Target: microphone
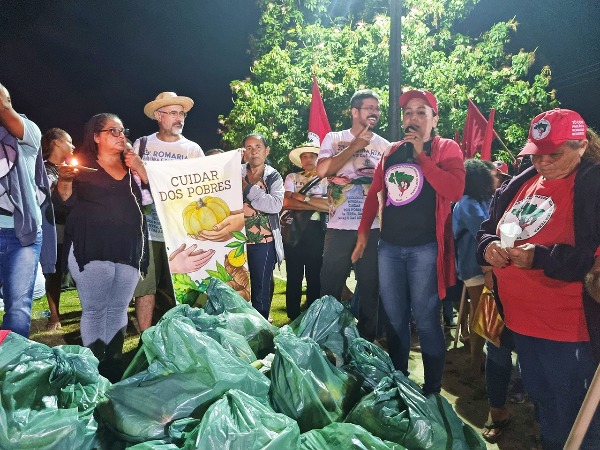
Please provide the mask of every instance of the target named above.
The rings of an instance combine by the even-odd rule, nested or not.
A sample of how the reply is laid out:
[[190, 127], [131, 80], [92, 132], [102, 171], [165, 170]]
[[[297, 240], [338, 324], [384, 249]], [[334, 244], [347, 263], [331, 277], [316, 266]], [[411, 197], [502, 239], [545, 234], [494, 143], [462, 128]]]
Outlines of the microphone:
[[[413, 162], [413, 153], [414, 147], [413, 143], [409, 142], [404, 142], [401, 147], [404, 153], [403, 155], [406, 162]], [[417, 131], [415, 130], [417, 129], [412, 126], [408, 126], [403, 132], [408, 133], [410, 131]]]

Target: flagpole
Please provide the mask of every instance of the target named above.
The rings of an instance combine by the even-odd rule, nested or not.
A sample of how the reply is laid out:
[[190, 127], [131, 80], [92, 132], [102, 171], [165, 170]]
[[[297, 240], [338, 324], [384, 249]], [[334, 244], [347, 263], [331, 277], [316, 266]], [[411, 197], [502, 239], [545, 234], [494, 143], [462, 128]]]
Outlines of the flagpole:
[[402, 0], [390, 0], [390, 32], [389, 55], [389, 102], [388, 125], [388, 137], [390, 141], [396, 141], [400, 140], [401, 134], [401, 126], [399, 100], [402, 82], [401, 77], [401, 50], [402, 38], [401, 34]]
[[495, 136], [505, 149], [511, 157], [514, 163], [516, 160], [516, 158], [506, 145], [498, 135], [499, 134], [495, 133]]

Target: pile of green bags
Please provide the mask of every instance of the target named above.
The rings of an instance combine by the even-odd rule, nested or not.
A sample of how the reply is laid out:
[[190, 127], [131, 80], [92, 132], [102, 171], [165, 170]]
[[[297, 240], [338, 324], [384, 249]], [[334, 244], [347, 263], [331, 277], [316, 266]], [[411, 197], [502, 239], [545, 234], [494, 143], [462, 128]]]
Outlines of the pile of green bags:
[[60, 346], [53, 348], [29, 340], [15, 333], [8, 333], [0, 345], [0, 449], [36, 449], [40, 450], [60, 448], [85, 449], [95, 448], [97, 424], [93, 414], [98, 402], [102, 400], [105, 392], [110, 387], [110, 382], [99, 375], [97, 369], [98, 361], [89, 349], [78, 346]]
[[326, 296], [316, 302], [289, 326], [278, 329], [268, 322], [231, 288], [219, 280], [211, 279], [206, 290], [207, 299], [202, 309], [181, 304], [167, 312], [158, 324], [143, 333], [140, 349], [127, 370], [123, 380], [112, 385], [97, 373], [97, 361], [88, 349], [75, 346], [51, 348], [9, 333], [0, 346], [0, 448], [132, 450], [221, 449], [260, 450], [431, 449], [486, 449], [480, 437], [460, 420], [446, 400], [437, 394], [425, 397], [419, 387], [394, 368], [388, 355], [379, 347], [360, 338], [351, 311], [332, 297]]

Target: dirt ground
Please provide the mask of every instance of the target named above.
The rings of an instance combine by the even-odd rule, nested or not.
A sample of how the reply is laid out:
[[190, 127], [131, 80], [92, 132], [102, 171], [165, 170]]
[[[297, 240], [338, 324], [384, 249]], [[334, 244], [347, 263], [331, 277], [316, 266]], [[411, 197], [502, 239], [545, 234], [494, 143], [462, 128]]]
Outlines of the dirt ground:
[[[459, 342], [457, 348], [453, 348], [453, 331], [446, 333], [447, 350], [446, 357], [446, 364], [442, 386], [442, 394], [454, 407], [459, 416], [467, 423], [479, 431], [486, 422], [488, 414], [488, 403], [485, 390], [483, 373], [478, 381], [468, 381], [467, 378], [470, 358], [469, 349]], [[511, 416], [511, 423], [504, 431], [497, 444], [487, 444], [487, 449], [516, 450], [538, 450], [539, 434], [538, 426], [534, 419], [534, 408], [532, 402], [526, 401], [520, 404], [506, 402]], [[411, 377], [419, 384], [423, 384], [423, 369], [420, 352], [411, 352], [409, 366]]]
[[[457, 348], [453, 349], [453, 330], [446, 333], [447, 348], [445, 369], [442, 394], [455, 408], [460, 417], [478, 431], [487, 420], [488, 406], [483, 377], [477, 381], [465, 381], [469, 365], [469, 348], [459, 342]], [[505, 431], [497, 444], [487, 444], [487, 449], [516, 450], [537, 450], [537, 436], [538, 430], [534, 418], [533, 405], [527, 401], [521, 404], [507, 403], [511, 416], [511, 423]], [[76, 330], [71, 332], [43, 332], [38, 334], [36, 340], [50, 346], [65, 344], [73, 344], [82, 345], [77, 327], [68, 327]], [[409, 366], [412, 379], [419, 384], [423, 384], [423, 370], [420, 352], [411, 352]], [[32, 335], [45, 329], [47, 319], [32, 319]], [[137, 331], [135, 327], [135, 318], [130, 314], [130, 323], [127, 332], [130, 339], [137, 339]], [[79, 319], [66, 314], [62, 318], [63, 325]], [[133, 358], [134, 354], [133, 350], [124, 356], [129, 359]]]

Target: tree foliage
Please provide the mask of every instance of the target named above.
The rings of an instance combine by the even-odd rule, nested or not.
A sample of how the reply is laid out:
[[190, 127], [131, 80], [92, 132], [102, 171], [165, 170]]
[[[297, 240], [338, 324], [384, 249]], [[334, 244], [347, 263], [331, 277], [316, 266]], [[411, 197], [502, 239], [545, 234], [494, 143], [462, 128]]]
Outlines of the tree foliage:
[[[380, 94], [383, 113], [378, 132], [386, 136], [389, 83], [388, 64], [390, 32], [389, 1], [375, 0], [352, 1], [308, 0], [258, 0], [262, 11], [259, 29], [251, 44], [255, 59], [247, 79], [233, 81], [234, 107], [228, 117], [221, 117], [223, 147], [237, 148], [245, 135], [251, 132], [261, 132], [271, 140], [271, 159], [281, 170], [289, 166], [288, 151], [307, 140], [308, 110], [311, 98], [312, 74], [317, 76], [332, 129], [337, 130], [351, 126], [348, 108], [351, 95], [358, 89], [371, 88]], [[516, 19], [498, 23], [476, 39], [454, 32], [453, 25], [466, 17], [478, 0], [404, 0], [401, 55], [403, 88], [429, 89], [438, 97], [440, 112], [439, 133], [450, 138], [456, 129], [462, 130], [466, 116], [468, 98], [472, 99], [486, 116], [493, 107], [496, 111], [495, 129], [509, 148], [514, 150], [520, 148], [526, 140], [529, 121], [538, 113], [557, 105], [553, 91], [549, 91], [550, 72], [547, 68], [532, 76], [529, 72], [534, 59], [534, 51], [521, 50], [515, 54], [508, 54], [504, 48], [517, 28]]]

